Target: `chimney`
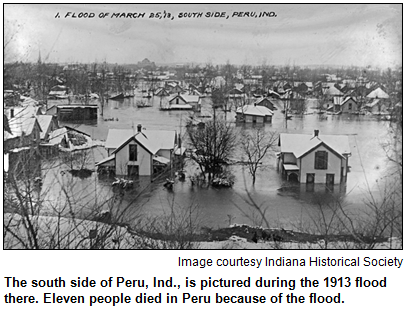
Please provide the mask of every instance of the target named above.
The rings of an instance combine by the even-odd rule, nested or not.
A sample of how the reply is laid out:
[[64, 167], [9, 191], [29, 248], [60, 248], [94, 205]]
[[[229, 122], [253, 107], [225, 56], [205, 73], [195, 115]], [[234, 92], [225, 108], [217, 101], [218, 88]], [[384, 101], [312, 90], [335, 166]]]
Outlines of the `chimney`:
[[137, 132], [142, 132], [142, 126], [143, 125], [139, 124], [137, 126]]
[[314, 130], [314, 137], [318, 137], [319, 134], [319, 130]]
[[10, 118], [14, 118], [14, 108], [11, 108], [10, 111]]

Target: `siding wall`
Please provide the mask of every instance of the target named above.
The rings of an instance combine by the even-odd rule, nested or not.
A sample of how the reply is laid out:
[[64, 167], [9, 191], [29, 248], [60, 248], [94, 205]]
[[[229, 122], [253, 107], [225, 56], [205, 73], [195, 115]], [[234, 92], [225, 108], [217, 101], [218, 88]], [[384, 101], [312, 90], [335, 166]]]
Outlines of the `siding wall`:
[[115, 157], [116, 159], [116, 175], [120, 175], [125, 176], [128, 174], [128, 165], [139, 165], [139, 176], [151, 176], [153, 168], [152, 165], [152, 158], [151, 154], [138, 144], [137, 151], [137, 161], [129, 161], [129, 144], [136, 144], [133, 142], [131, 142], [125, 146], [119, 151], [117, 152]]
[[[326, 174], [334, 174], [334, 184], [339, 184], [341, 181], [341, 173], [342, 159], [328, 149], [323, 146], [319, 146], [319, 147], [308, 154], [301, 159], [300, 182], [302, 183], [306, 183], [306, 173], [315, 173], [315, 183], [326, 183]], [[324, 169], [315, 169], [315, 153], [318, 151], [327, 151], [328, 155], [328, 164], [327, 169], [323, 170]]]
[[[357, 106], [355, 102], [353, 100], [349, 100], [343, 105], [342, 110], [342, 112], [345, 113], [351, 113], [356, 111], [357, 110]], [[349, 107], [350, 102], [352, 104], [352, 108], [350, 110]]]

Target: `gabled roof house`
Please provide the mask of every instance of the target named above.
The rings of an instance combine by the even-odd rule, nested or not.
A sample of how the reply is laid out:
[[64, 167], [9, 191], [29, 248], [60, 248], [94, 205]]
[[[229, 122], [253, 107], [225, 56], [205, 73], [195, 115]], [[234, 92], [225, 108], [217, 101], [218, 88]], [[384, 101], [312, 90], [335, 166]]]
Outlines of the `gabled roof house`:
[[287, 180], [296, 180], [301, 183], [313, 184], [316, 183], [324, 183], [329, 186], [340, 183], [345, 181], [348, 173], [348, 159], [351, 155], [348, 137], [344, 135], [319, 135], [319, 131], [315, 130], [313, 135], [303, 134], [292, 134], [284, 133], [280, 135], [279, 143], [281, 150], [278, 156], [278, 168]]

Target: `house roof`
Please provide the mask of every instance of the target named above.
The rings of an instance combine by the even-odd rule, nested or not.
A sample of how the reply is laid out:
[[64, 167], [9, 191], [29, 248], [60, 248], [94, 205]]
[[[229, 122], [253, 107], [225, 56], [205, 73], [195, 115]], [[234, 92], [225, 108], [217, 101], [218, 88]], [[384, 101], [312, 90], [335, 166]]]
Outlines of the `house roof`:
[[164, 149], [169, 150], [174, 148], [174, 146], [176, 135], [176, 131], [156, 130], [142, 130], [142, 132], [133, 132], [137, 130], [129, 129], [110, 129], [106, 140], [105, 147], [116, 150], [112, 152], [118, 151], [121, 147], [127, 143], [132, 139], [136, 140], [138, 142], [146, 149], [152, 154], [155, 155], [159, 150]]
[[323, 94], [328, 95], [335, 96], [339, 95], [343, 95], [344, 94], [331, 83], [329, 83], [324, 86], [323, 87]]
[[159, 95], [161, 94], [165, 95], [169, 95], [169, 93], [165, 88], [161, 87], [157, 89], [155, 93], [155, 95]]
[[22, 101], [21, 105], [26, 106], [26, 105], [35, 106], [39, 104], [39, 102], [29, 97], [28, 97], [21, 95], [20, 96], [20, 101]]
[[170, 163], [170, 160], [167, 158], [160, 156], [155, 155], [153, 158], [153, 160], [157, 161], [158, 162], [163, 164], [167, 164]]
[[292, 134], [282, 133], [280, 136], [281, 153], [293, 153], [296, 158], [300, 158], [315, 148], [323, 144], [327, 146], [341, 157], [345, 154], [351, 154], [349, 144], [348, 137], [344, 135], [320, 135], [316, 138], [314, 135], [302, 134]]
[[95, 164], [95, 166], [99, 166], [103, 164], [105, 164], [115, 159], [115, 155], [113, 154], [108, 157]]
[[200, 99], [198, 95], [191, 95], [181, 94], [177, 94], [173, 96], [169, 99], [169, 102], [173, 101], [174, 99], [178, 97], [182, 99], [183, 99], [184, 102], [189, 103], [198, 103]]
[[274, 113], [268, 108], [264, 106], [248, 105], [244, 105], [244, 106], [237, 109], [236, 112], [237, 113], [241, 113], [246, 115], [261, 116], [265, 117], [266, 116], [273, 116]]
[[12, 139], [15, 138], [19, 137], [23, 135], [30, 135], [34, 129], [36, 125], [36, 123], [41, 132], [41, 129], [35, 116], [31, 116], [33, 117], [23, 118], [17, 117], [9, 120], [9, 128], [11, 131], [11, 133], [7, 132], [9, 131], [4, 131], [4, 140]]
[[385, 99], [389, 98], [389, 95], [385, 92], [379, 87], [367, 95], [368, 98], [372, 98]]
[[313, 86], [313, 82], [305, 82], [306, 86], [310, 87], [311, 89]]
[[11, 112], [12, 110], [14, 115], [13, 118], [19, 118], [21, 119], [28, 118], [41, 114], [41, 110], [40, 107], [35, 106], [31, 105], [26, 105], [28, 106], [21, 106], [10, 108], [5, 110], [7, 114], [6, 116], [10, 119], [11, 119]]
[[183, 95], [179, 95], [187, 102], [185, 103], [195, 103], [199, 102], [199, 96], [195, 95], [187, 95], [181, 94]]
[[8, 132], [4, 132], [4, 140], [20, 137], [23, 133], [26, 135], [30, 135], [32, 132], [36, 123], [37, 123], [41, 132], [41, 127], [37, 120], [38, 115], [40, 112], [40, 108], [35, 106], [28, 105], [23, 107], [15, 107], [7, 110], [7, 117], [11, 117], [11, 111], [13, 110], [14, 117], [9, 119], [8, 124], [12, 134]]
[[258, 98], [254, 103], [254, 105], [259, 105], [261, 102], [266, 101], [273, 105], [273, 104], [270, 100], [265, 97], [261, 97], [263, 98]]
[[373, 107], [379, 103], [380, 101], [379, 97], [378, 99], [376, 99], [369, 103], [365, 104], [366, 107]]
[[280, 95], [276, 92], [269, 90], [268, 91], [268, 96], [274, 97], [272, 96], [274, 96], [278, 98], [280, 98]]
[[40, 138], [43, 139], [45, 138], [46, 133], [50, 126], [52, 121], [53, 117], [52, 115], [38, 115], [37, 118], [39, 124], [41, 128]]
[[347, 102], [351, 100], [355, 103], [357, 103], [357, 102], [354, 98], [350, 97], [348, 97], [343, 101], [342, 101], [340, 105], [343, 105]]
[[136, 130], [132, 129], [110, 129], [108, 133], [107, 138], [105, 144], [105, 148], [110, 149], [115, 149], [122, 145], [125, 142], [132, 136], [134, 135]]
[[49, 144], [52, 145], [56, 145], [60, 144], [63, 138], [64, 138], [68, 131], [65, 127], [61, 128], [60, 128], [53, 131], [49, 134]]

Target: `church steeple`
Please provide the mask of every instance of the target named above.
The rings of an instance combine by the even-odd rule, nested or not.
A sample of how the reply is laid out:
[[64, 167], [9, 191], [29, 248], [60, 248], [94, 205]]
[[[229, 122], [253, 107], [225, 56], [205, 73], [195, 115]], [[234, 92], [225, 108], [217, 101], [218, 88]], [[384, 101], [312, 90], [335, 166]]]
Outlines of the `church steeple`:
[[40, 64], [42, 63], [41, 56], [41, 52], [39, 49], [39, 54], [37, 63]]

